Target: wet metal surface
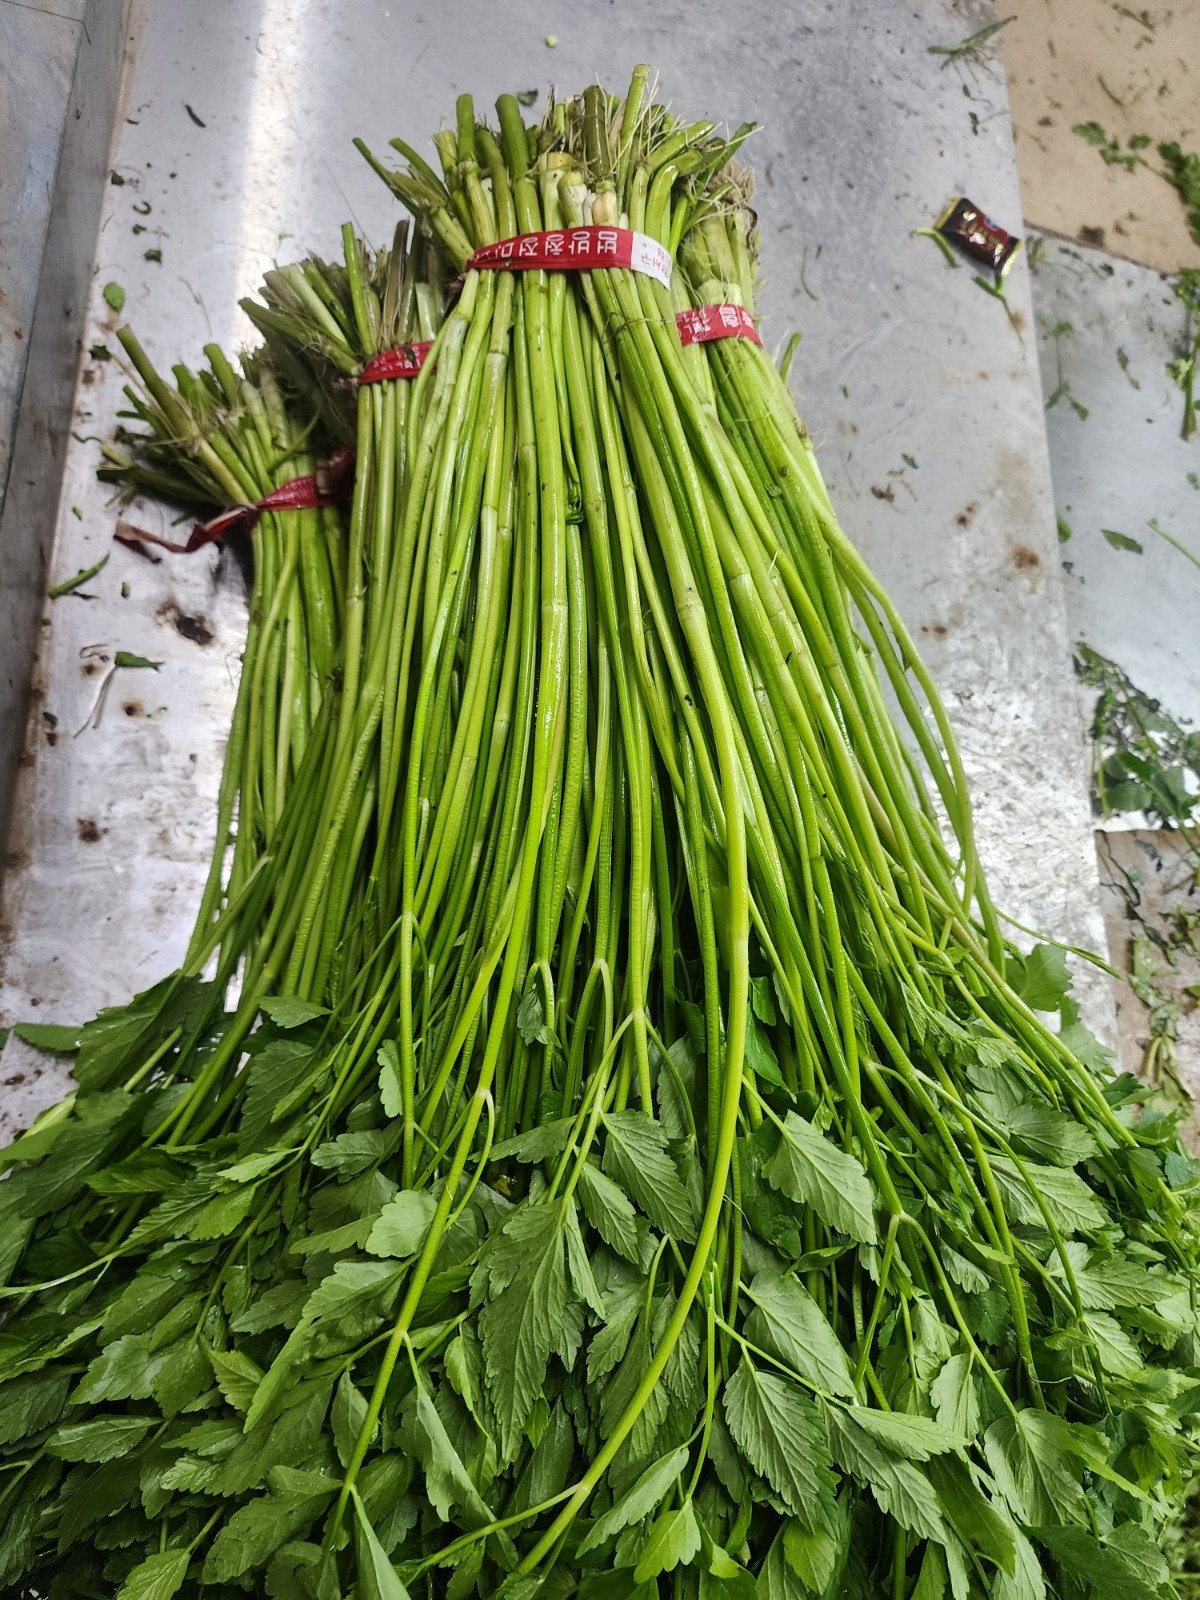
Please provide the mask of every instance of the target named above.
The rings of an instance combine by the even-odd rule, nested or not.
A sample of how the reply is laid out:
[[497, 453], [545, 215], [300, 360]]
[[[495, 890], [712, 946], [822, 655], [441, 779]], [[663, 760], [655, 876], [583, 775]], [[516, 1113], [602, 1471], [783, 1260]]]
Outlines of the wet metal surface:
[[[1160, 700], [1173, 716], [1200, 722], [1200, 572], [1148, 525], [1152, 518], [1200, 556], [1200, 433], [1186, 442], [1180, 435], [1185, 400], [1166, 369], [1188, 346], [1188, 317], [1169, 280], [1154, 270], [1093, 250], [1048, 240], [1034, 279], [1044, 385], [1048, 400], [1063, 383], [1070, 389], [1046, 412], [1058, 512], [1071, 531], [1060, 553], [1066, 567], [1067, 613], [1071, 634], [1117, 662], [1143, 691]], [[1112, 547], [1105, 529], [1138, 541], [1142, 553]]]

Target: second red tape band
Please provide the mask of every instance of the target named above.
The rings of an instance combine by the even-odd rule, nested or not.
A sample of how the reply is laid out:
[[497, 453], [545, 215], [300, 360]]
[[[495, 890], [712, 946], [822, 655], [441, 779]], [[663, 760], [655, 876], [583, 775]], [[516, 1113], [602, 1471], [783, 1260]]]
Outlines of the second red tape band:
[[[743, 338], [761, 346], [761, 341], [751, 316], [744, 307], [731, 304], [718, 304], [689, 309], [676, 314], [676, 321], [682, 345], [688, 345], [730, 338]], [[357, 380], [360, 384], [415, 378], [421, 371], [432, 347], [432, 342], [422, 341], [401, 346], [379, 353], [364, 366]]]

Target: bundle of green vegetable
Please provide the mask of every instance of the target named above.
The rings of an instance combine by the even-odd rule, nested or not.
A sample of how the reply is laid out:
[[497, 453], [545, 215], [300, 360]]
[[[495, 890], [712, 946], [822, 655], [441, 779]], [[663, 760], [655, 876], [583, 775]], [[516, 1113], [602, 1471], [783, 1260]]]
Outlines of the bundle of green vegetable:
[[[380, 170], [416, 218], [418, 244], [371, 259], [347, 230], [343, 265], [310, 261], [272, 275], [254, 315], [298, 410], [354, 435], [357, 471], [337, 594], [338, 650], [286, 793], [269, 804], [232, 746], [227, 790], [258, 824], [237, 879], [215, 875], [189, 969], [82, 1031], [78, 1094], [8, 1152], [6, 1322], [0, 1334], [0, 1582], [21, 1595], [342, 1597], [684, 1597], [1137, 1600], [1167, 1592], [1157, 1528], [1180, 1488], [1195, 1380], [1195, 1177], [1171, 1123], [1079, 1024], [1060, 950], [1007, 946], [980, 879], [961, 768], [943, 710], [895, 611], [840, 530], [782, 378], [749, 339], [682, 346], [675, 313], [712, 304], [753, 309], [753, 231], [739, 144], [650, 103], [642, 70], [622, 103], [594, 87], [526, 129], [516, 99], [502, 97], [496, 134], [460, 99], [455, 131], [436, 136], [442, 176], [397, 140], [407, 171]], [[592, 224], [629, 227], [668, 247], [672, 288], [623, 267], [513, 273], [471, 268], [475, 249], [519, 234]], [[417, 334], [434, 342], [418, 377], [354, 384], [364, 363]], [[230, 969], [200, 981], [207, 948], [246, 951], [236, 1009], [221, 1010]], [[458, 273], [458, 297], [443, 321], [438, 291]]]

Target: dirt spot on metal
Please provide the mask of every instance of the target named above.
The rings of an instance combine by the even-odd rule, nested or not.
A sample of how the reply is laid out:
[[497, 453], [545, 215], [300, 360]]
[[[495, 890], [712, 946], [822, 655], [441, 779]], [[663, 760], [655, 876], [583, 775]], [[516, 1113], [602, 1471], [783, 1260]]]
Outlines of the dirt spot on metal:
[[89, 843], [98, 842], [108, 830], [99, 827], [95, 819], [77, 819], [77, 835], [82, 842]]
[[58, 734], [56, 730], [50, 729], [45, 732], [46, 743], [51, 747], [55, 747], [58, 741]]
[[978, 510], [978, 503], [973, 501], [968, 503], [956, 517], [955, 521], [958, 527], [965, 530], [970, 527]]
[[1013, 565], [1020, 571], [1033, 571], [1039, 568], [1041, 564], [1041, 559], [1037, 553], [1027, 545], [1019, 544], [1013, 547], [1012, 556]]
[[216, 636], [206, 617], [201, 614], [190, 614], [183, 612], [173, 600], [163, 603], [159, 608], [157, 614], [158, 621], [172, 625], [180, 636], [202, 647], [211, 644]]
[[890, 504], [894, 504], [895, 498], [895, 492], [894, 485], [890, 484], [884, 486], [872, 485], [870, 492], [877, 499], [886, 502]]
[[145, 710], [141, 702], [137, 700], [128, 700], [122, 703], [121, 709], [127, 717], [133, 718], [146, 716]]

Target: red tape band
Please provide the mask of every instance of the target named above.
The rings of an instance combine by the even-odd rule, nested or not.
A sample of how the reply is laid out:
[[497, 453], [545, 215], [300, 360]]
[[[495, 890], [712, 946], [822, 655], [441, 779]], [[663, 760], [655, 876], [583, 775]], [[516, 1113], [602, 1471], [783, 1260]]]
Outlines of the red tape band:
[[116, 538], [127, 544], [151, 543], [176, 554], [189, 554], [240, 529], [250, 533], [264, 512], [291, 509], [313, 509], [337, 504], [341, 498], [337, 484], [353, 463], [355, 452], [354, 445], [344, 445], [315, 472], [289, 480], [256, 503], [234, 506], [208, 521], [195, 523], [186, 543], [179, 543], [124, 522], [117, 523]]
[[730, 338], [743, 338], [761, 346], [761, 340], [750, 314], [743, 306], [730, 304], [715, 304], [690, 309], [677, 313], [676, 320], [683, 346]]
[[419, 374], [432, 347], [432, 341], [422, 341], [401, 346], [381, 352], [365, 364], [357, 379], [360, 385], [396, 379], [414, 378]]
[[669, 288], [673, 260], [665, 247], [644, 234], [621, 228], [590, 225], [521, 235], [478, 249], [467, 262], [467, 269], [494, 270], [582, 270], [619, 267], [646, 274]]

